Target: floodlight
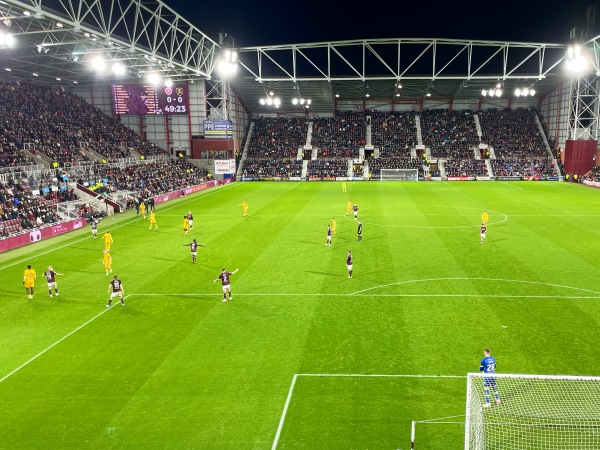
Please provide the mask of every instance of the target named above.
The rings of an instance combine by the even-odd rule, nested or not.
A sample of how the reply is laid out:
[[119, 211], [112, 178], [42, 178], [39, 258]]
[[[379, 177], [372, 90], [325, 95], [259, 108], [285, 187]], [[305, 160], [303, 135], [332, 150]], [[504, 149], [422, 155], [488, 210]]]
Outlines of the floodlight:
[[120, 63], [116, 63], [112, 65], [112, 70], [115, 75], [124, 75], [126, 71], [126, 69], [124, 65]]
[[101, 72], [106, 68], [106, 63], [102, 57], [103, 56], [97, 55], [99, 56], [94, 57], [92, 61], [92, 66], [96, 71]]
[[158, 85], [160, 81], [160, 78], [158, 74], [154, 73], [149, 73], [147, 76], [147, 80], [153, 85]]
[[486, 90], [482, 90], [482, 91], [481, 93], [483, 97], [486, 97], [487, 96], [487, 92]]
[[295, 105], [297, 105], [299, 101], [298, 99], [294, 97], [292, 100], [292, 104]]
[[0, 46], [12, 47], [14, 43], [14, 37], [12, 34], [6, 33], [0, 33]]
[[515, 96], [519, 97], [521, 95], [521, 91], [518, 87], [516, 90], [515, 88]]

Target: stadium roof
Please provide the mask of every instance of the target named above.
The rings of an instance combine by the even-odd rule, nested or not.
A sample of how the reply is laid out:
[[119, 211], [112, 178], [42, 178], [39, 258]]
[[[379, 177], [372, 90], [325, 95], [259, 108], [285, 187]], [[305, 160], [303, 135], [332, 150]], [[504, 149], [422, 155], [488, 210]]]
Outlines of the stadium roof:
[[[467, 40], [398, 38], [314, 43], [239, 48], [239, 70], [231, 85], [239, 99], [251, 113], [303, 114], [304, 106], [290, 103], [293, 98], [311, 99], [309, 111], [320, 114], [330, 113], [345, 102], [368, 101], [369, 105], [419, 101], [431, 94], [431, 100], [446, 104], [450, 101], [477, 102], [482, 96], [482, 91], [494, 89], [499, 83], [505, 95], [513, 95], [515, 89], [534, 88], [538, 97], [550, 92], [566, 79], [564, 72], [565, 44], [508, 42]], [[63, 85], [80, 85], [145, 82], [144, 77], [151, 72], [177, 80], [220, 79], [215, 70], [222, 47], [161, 1], [121, 0], [95, 2], [48, 0], [1, 0], [0, 5], [0, 32], [14, 35], [15, 46], [0, 48], [0, 60], [5, 80], [24, 80]], [[271, 92], [282, 100], [278, 110], [260, 103]], [[99, 55], [107, 66], [101, 75], [90, 66]], [[126, 72], [118, 76], [110, 72], [110, 64], [121, 64]]]

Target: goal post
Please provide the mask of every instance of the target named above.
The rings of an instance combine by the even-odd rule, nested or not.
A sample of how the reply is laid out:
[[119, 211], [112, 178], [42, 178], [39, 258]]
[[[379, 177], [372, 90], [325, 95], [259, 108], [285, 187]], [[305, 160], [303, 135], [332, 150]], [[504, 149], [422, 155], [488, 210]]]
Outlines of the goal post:
[[[489, 450], [500, 449], [504, 450], [567, 449], [600, 449], [600, 377], [509, 374], [497, 374], [469, 373], [467, 379], [465, 437], [465, 450]], [[488, 404], [484, 390], [484, 384], [490, 385], [489, 400]], [[500, 400], [497, 404], [493, 390], [494, 383]]]
[[418, 169], [383, 169], [383, 167], [380, 171], [380, 181], [418, 181]]

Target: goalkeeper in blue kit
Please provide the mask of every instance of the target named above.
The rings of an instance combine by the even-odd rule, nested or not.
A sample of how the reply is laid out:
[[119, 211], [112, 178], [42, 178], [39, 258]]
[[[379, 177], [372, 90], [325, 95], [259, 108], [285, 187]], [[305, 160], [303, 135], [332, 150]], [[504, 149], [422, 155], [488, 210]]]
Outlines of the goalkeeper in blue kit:
[[[496, 383], [496, 378], [492, 375], [495, 374], [496, 365], [496, 361], [494, 357], [490, 355], [490, 349], [486, 348], [484, 351], [484, 357], [480, 363], [480, 369], [484, 374], [483, 380], [484, 390], [485, 403], [484, 408], [491, 408], [490, 399], [490, 388], [493, 390], [496, 402], [497, 405], [501, 404]], [[489, 373], [492, 376], [484, 376]]]

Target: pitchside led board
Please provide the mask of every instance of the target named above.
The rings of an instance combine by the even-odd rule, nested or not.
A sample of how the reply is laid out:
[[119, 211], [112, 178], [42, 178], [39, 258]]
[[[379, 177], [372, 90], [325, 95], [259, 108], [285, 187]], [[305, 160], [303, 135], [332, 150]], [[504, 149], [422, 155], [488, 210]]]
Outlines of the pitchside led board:
[[234, 174], [236, 170], [236, 162], [234, 158], [229, 160], [215, 160], [215, 167], [214, 174]]
[[117, 115], [155, 115], [188, 114], [189, 110], [189, 102], [188, 87], [186, 83], [177, 83], [170, 87], [157, 87], [150, 85], [131, 84], [121, 85], [113, 85], [112, 90], [114, 113]]
[[231, 120], [206, 120], [203, 122], [204, 130], [204, 135], [205, 139], [233, 139], [233, 128]]

